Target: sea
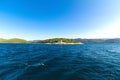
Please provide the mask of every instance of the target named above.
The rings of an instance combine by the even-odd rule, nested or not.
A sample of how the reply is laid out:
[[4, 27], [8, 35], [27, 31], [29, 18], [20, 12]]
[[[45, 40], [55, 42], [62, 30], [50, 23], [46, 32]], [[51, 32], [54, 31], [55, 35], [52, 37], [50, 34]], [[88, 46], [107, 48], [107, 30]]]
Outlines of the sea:
[[113, 43], [95, 44], [91, 43], [91, 44], [66, 44], [65, 45], [59, 44], [0, 44], [0, 80], [120, 80], [120, 44]]

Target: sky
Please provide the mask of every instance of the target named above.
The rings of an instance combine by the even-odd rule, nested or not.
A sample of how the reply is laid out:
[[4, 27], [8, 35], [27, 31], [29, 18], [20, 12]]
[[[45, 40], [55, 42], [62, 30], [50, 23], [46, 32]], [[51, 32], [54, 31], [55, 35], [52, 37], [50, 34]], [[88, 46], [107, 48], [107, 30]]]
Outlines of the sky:
[[43, 39], [54, 38], [120, 38], [120, 0], [0, 0], [0, 38], [8, 38], [6, 39], [13, 38], [21, 38], [29, 40]]

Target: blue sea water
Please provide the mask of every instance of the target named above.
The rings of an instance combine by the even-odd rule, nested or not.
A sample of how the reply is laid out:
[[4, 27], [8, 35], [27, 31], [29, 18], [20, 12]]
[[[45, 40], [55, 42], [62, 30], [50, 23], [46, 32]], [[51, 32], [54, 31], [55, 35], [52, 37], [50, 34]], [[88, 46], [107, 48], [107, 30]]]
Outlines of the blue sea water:
[[0, 44], [0, 80], [120, 80], [120, 44], [92, 44], [74, 45], [60, 45], [40, 44]]

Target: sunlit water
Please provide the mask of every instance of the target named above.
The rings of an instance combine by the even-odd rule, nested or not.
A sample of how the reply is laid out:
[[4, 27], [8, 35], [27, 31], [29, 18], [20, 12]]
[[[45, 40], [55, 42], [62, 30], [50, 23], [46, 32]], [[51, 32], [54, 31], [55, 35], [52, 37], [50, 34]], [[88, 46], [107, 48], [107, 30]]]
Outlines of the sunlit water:
[[0, 80], [120, 80], [120, 44], [92, 44], [74, 45], [63, 45], [37, 44], [0, 44]]

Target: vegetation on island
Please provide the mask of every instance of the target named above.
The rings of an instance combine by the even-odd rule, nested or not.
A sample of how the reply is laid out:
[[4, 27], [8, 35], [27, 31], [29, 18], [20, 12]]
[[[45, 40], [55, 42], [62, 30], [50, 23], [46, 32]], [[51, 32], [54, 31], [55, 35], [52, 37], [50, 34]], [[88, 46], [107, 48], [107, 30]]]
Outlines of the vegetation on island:
[[36, 41], [36, 43], [62, 43], [60, 42], [65, 43], [81, 43], [79, 41], [71, 40], [73, 39], [61, 38], [51, 38], [53, 39], [40, 40]]
[[28, 41], [23, 39], [18, 38], [6, 39], [0, 38], [0, 43], [28, 43]]

